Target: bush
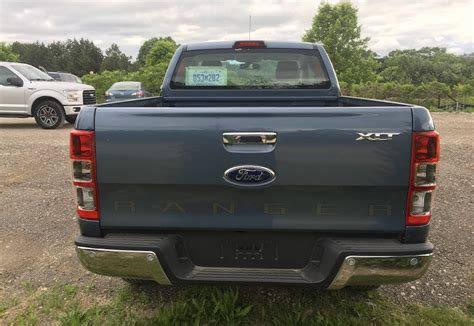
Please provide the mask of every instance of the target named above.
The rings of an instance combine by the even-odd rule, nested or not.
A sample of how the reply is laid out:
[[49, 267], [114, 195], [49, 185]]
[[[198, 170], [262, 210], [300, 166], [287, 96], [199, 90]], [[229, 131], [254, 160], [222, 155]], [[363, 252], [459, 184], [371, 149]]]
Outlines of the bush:
[[139, 81], [144, 83], [145, 89], [149, 91], [154, 95], [159, 95], [163, 79], [167, 68], [167, 64], [160, 64], [156, 66], [145, 67], [136, 72], [116, 71], [107, 71], [97, 74], [88, 74], [81, 77], [83, 82], [96, 88], [97, 98], [98, 103], [102, 103], [105, 102], [105, 92], [113, 83], [123, 81]]
[[4, 61], [15, 62], [19, 60], [19, 56], [12, 50], [11, 46], [4, 42], [0, 42], [0, 61]]
[[105, 92], [113, 83], [121, 81], [131, 81], [132, 79], [129, 73], [122, 71], [105, 71], [99, 74], [93, 73], [95, 74], [88, 74], [81, 77], [83, 83], [88, 84], [96, 88], [97, 100], [99, 104], [105, 101]]
[[474, 95], [474, 87], [470, 85], [456, 85], [451, 89], [448, 85], [434, 81], [435, 82], [423, 83], [419, 85], [409, 84], [401, 84], [394, 82], [388, 82], [384, 83], [378, 82], [371, 82], [364, 84], [357, 84], [349, 85], [346, 83], [341, 83], [341, 88], [344, 95], [368, 98], [372, 98], [392, 101], [403, 102], [420, 105], [430, 108], [438, 107], [438, 99], [442, 105], [453, 101], [449, 99], [448, 94], [454, 97], [459, 101], [466, 104], [474, 104], [472, 98]]

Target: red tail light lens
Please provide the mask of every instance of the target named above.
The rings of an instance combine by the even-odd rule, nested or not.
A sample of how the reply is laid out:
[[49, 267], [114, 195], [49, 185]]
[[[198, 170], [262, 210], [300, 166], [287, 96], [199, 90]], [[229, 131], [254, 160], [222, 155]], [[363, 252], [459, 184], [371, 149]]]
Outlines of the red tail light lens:
[[431, 210], [433, 196], [436, 185], [437, 162], [439, 161], [440, 149], [439, 133], [435, 131], [429, 132], [414, 132], [412, 138], [411, 172], [407, 209], [406, 225], [424, 225], [429, 223], [432, 215]]
[[145, 93], [144, 95], [144, 91], [141, 90], [133, 93], [132, 92], [132, 96], [143, 97], [144, 97]]
[[241, 49], [260, 48], [266, 48], [265, 42], [263, 41], [236, 41], [234, 44], [233, 48], [236, 49]]
[[430, 132], [422, 132], [413, 134], [413, 151], [414, 159], [419, 162], [437, 162], [439, 159], [439, 149], [440, 151], [439, 142], [439, 133], [435, 131]]
[[96, 169], [95, 144], [95, 133], [92, 131], [72, 130], [70, 136], [70, 157], [72, 161], [73, 184], [75, 189], [77, 203], [76, 210], [79, 217], [84, 219], [99, 220], [98, 199]]
[[72, 130], [70, 137], [70, 153], [71, 159], [76, 159], [85, 158], [89, 159], [92, 158], [94, 150], [94, 132], [92, 131]]

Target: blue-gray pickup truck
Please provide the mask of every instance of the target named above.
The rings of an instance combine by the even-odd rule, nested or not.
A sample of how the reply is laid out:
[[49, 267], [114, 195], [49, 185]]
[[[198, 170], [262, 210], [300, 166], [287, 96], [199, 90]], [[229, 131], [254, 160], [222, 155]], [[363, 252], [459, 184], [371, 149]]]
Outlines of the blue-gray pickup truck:
[[81, 111], [70, 137], [70, 149], [80, 234], [75, 241], [78, 257], [83, 266], [92, 272], [132, 280], [150, 280], [163, 284], [191, 284], [204, 283], [292, 285], [337, 289], [348, 287], [361, 288], [415, 280], [424, 274], [432, 260], [433, 246], [427, 239], [439, 152], [439, 138], [428, 110], [414, 105], [342, 96], [333, 67], [323, 47], [317, 44], [293, 42], [238, 41], [195, 43], [180, 46], [171, 61], [163, 82], [161, 96], [89, 107]]

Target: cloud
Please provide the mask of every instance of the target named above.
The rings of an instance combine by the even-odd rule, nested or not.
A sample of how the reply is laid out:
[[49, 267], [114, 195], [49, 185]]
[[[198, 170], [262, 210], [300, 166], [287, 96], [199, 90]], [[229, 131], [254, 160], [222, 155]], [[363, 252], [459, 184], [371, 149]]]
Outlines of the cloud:
[[[37, 41], [48, 42], [82, 37], [94, 40], [96, 45], [105, 50], [112, 43], [116, 43], [129, 55], [136, 56], [140, 45], [145, 40], [154, 36], [171, 36], [179, 43], [198, 41], [244, 39], [248, 38], [249, 16], [252, 16], [251, 38], [287, 40], [300, 40], [304, 33], [311, 25], [312, 20], [320, 1], [308, 0], [217, 0], [213, 1], [195, 0], [137, 0], [133, 2], [122, 0], [66, 0], [0, 0], [0, 41], [15, 41], [30, 42]], [[369, 45], [376, 52], [383, 55], [396, 48], [418, 48], [424, 46], [443, 46], [453, 53], [473, 52], [474, 4], [473, 0], [387, 0], [383, 1], [367, 0], [352, 0], [359, 9], [359, 21], [362, 26], [363, 35], [371, 38]], [[331, 0], [330, 4], [338, 1]]]
[[360, 21], [364, 35], [372, 37], [369, 46], [380, 54], [385, 54], [395, 48], [419, 48], [425, 46], [437, 46], [451, 48], [464, 49], [460, 52], [470, 53], [474, 51], [474, 0], [455, 0], [408, 1], [386, 0], [378, 5], [374, 5], [374, 1], [353, 1], [359, 7]]

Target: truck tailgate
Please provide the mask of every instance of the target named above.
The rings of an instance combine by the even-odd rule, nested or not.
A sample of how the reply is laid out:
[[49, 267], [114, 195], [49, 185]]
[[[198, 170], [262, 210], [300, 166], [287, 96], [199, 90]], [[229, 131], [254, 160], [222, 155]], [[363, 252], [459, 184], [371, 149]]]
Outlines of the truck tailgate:
[[[108, 229], [118, 228], [155, 230], [172, 229], [282, 230], [300, 230], [334, 232], [347, 231], [402, 233], [405, 229], [405, 210], [408, 189], [412, 124], [411, 107], [247, 107], [243, 108], [219, 107], [194, 107], [130, 108], [98, 107], [95, 120], [97, 167], [101, 227]], [[241, 165], [255, 165], [265, 167], [273, 171], [276, 177], [272, 184], [256, 187], [235, 186], [222, 177], [227, 169]], [[270, 132], [278, 134], [275, 145], [230, 147], [223, 144], [223, 134], [231, 132]], [[374, 140], [370, 137], [362, 137], [358, 133], [366, 135], [374, 133], [394, 133], [392, 140]]]

